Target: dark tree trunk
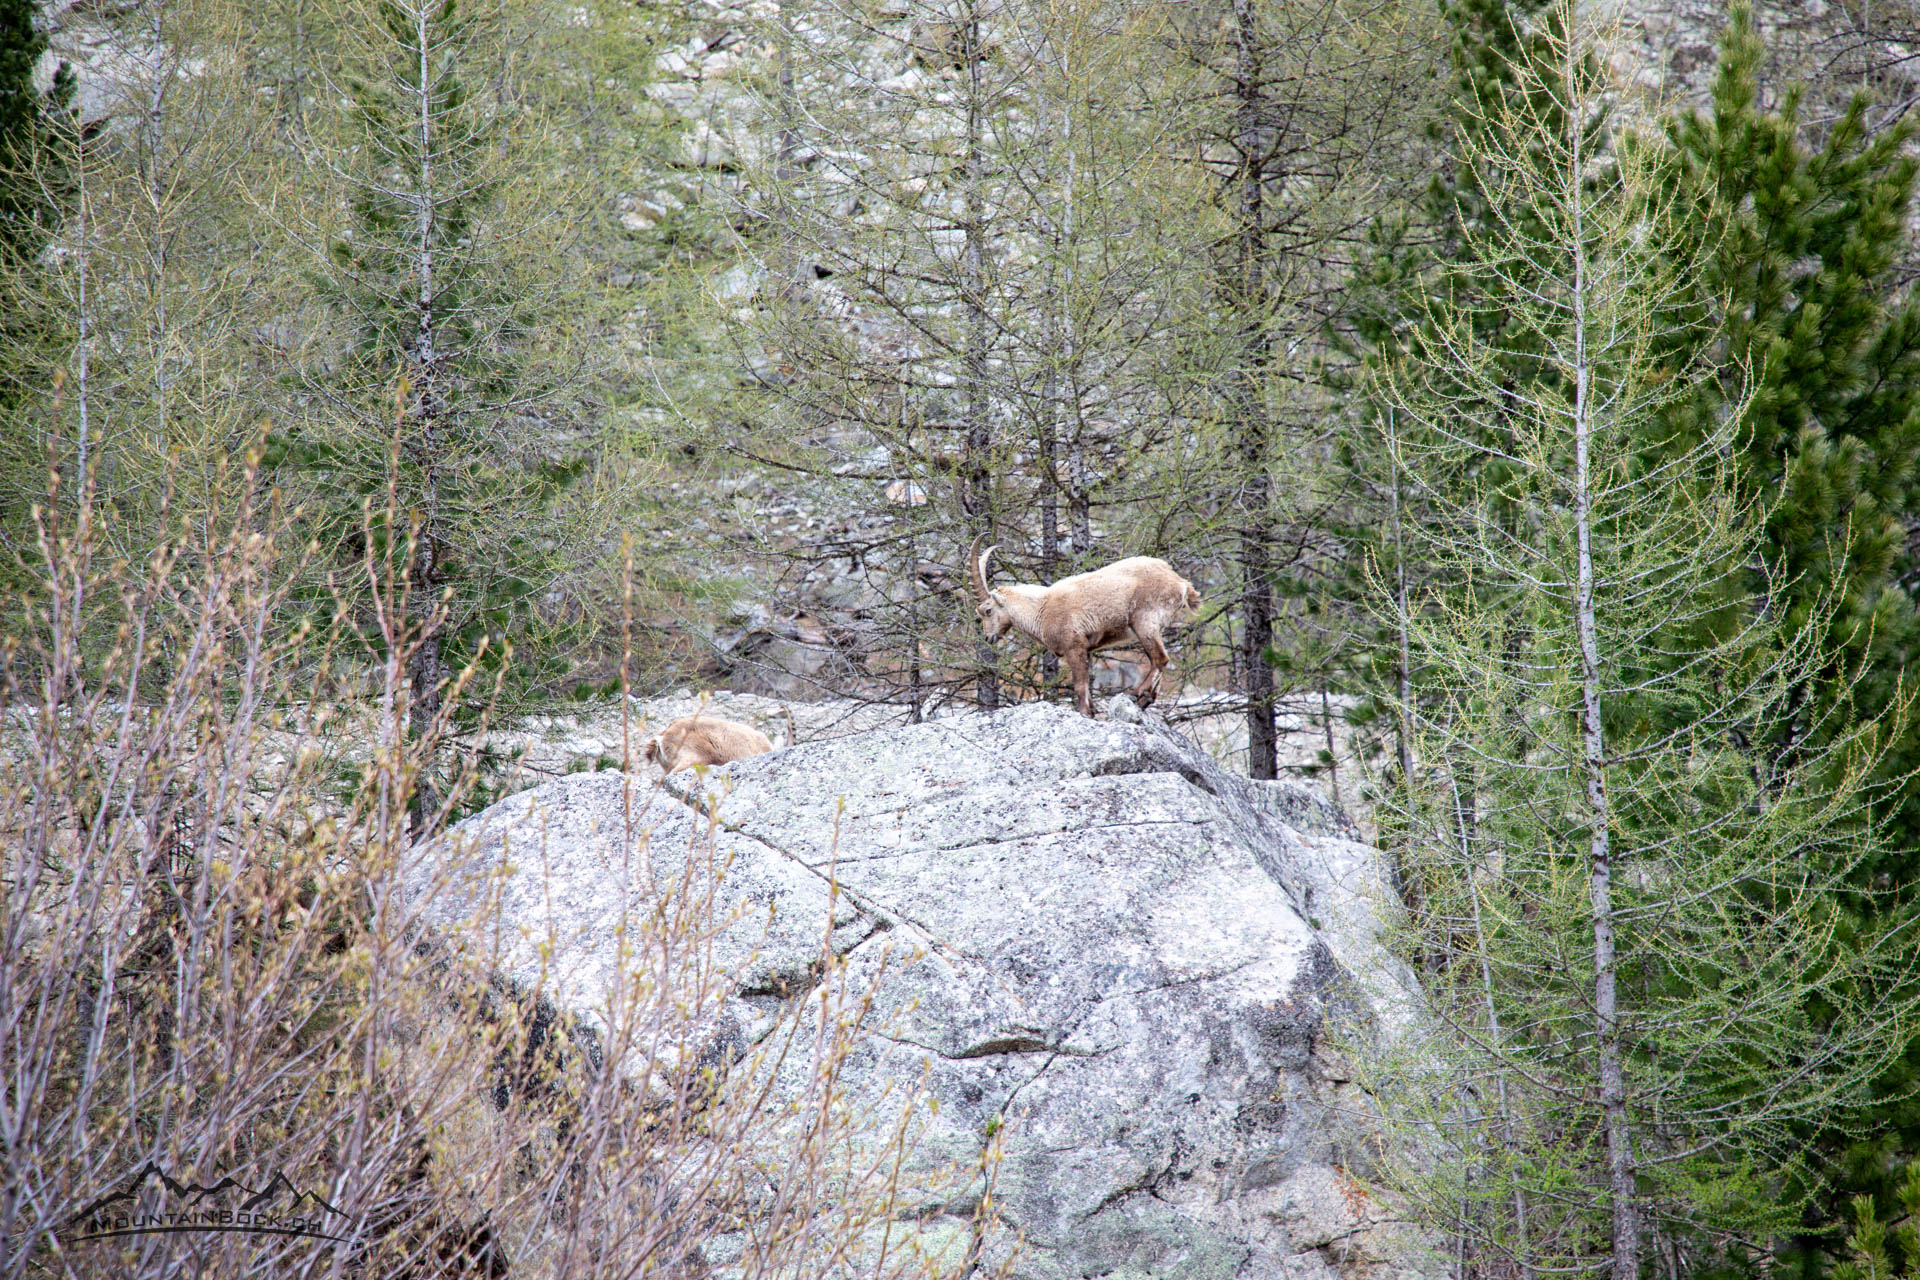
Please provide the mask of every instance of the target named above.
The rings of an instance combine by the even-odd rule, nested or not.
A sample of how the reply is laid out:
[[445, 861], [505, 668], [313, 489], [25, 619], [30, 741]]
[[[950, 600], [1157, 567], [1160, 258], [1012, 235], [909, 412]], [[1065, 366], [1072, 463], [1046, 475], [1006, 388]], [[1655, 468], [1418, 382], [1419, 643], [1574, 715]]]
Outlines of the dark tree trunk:
[[[420, 509], [409, 582], [413, 649], [408, 657], [409, 713], [409, 747], [431, 740], [444, 698], [445, 670], [439, 601], [440, 491], [443, 415], [436, 273], [437, 221], [434, 118], [427, 68], [433, 44], [424, 9], [415, 14], [414, 33], [420, 68], [416, 94], [417, 108], [414, 264], [416, 321], [410, 373], [418, 396], [401, 426], [411, 428], [405, 443], [421, 475]], [[440, 803], [432, 769], [434, 751], [418, 751], [410, 814], [411, 835], [416, 841], [427, 836]]]
[[[1059, 577], [1057, 458], [1056, 419], [1055, 411], [1056, 379], [1050, 374], [1044, 397], [1043, 419], [1040, 432], [1041, 469], [1043, 480], [1040, 508], [1041, 530], [1041, 581], [1049, 584]], [[1042, 678], [1050, 684], [1058, 675], [1058, 659], [1051, 651], [1042, 655]]]
[[1239, 158], [1237, 300], [1243, 323], [1241, 367], [1235, 371], [1235, 436], [1242, 469], [1239, 561], [1242, 575], [1242, 652], [1249, 745], [1249, 776], [1272, 780], [1277, 774], [1274, 671], [1266, 658], [1272, 642], [1272, 553], [1269, 523], [1270, 482], [1266, 470], [1270, 430], [1261, 384], [1271, 355], [1267, 320], [1267, 246], [1263, 197], [1268, 165], [1263, 126], [1264, 89], [1255, 0], [1234, 0], [1237, 98], [1236, 143]]
[[[987, 394], [988, 328], [985, 289], [982, 123], [981, 22], [975, 7], [969, 3], [961, 26], [968, 81], [965, 165], [963, 290], [967, 321], [964, 367], [969, 520], [972, 532], [984, 534], [990, 544], [996, 533], [993, 505], [992, 433]], [[983, 639], [976, 648], [979, 671], [977, 689], [980, 706], [990, 710], [1000, 706], [1000, 694], [995, 649]]]

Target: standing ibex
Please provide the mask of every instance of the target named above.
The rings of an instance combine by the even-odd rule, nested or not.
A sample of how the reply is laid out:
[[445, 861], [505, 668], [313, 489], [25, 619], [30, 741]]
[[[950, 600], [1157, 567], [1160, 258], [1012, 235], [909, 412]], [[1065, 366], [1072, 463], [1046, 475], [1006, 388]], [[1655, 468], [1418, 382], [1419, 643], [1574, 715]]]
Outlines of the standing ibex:
[[982, 624], [989, 641], [997, 641], [1016, 628], [1065, 662], [1071, 672], [1077, 707], [1084, 715], [1093, 716], [1089, 671], [1090, 655], [1100, 648], [1136, 641], [1151, 665], [1132, 694], [1141, 707], [1151, 705], [1158, 692], [1160, 676], [1171, 660], [1162, 638], [1164, 628], [1187, 620], [1200, 602], [1199, 592], [1166, 562], [1154, 557], [1129, 557], [1087, 573], [1069, 576], [1049, 586], [1019, 584], [989, 588], [986, 567], [995, 547], [980, 550], [984, 538], [976, 538], [968, 550], [969, 568]]

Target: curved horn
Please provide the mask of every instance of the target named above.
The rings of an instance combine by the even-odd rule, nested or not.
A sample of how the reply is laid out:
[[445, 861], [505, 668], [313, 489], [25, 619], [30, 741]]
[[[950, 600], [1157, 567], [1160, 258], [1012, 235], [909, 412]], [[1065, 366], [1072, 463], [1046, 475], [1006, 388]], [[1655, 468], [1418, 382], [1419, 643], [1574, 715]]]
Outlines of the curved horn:
[[991, 591], [988, 585], [988, 568], [991, 556], [997, 549], [997, 545], [987, 547], [979, 558], [979, 568], [982, 591], [989, 595]]
[[984, 602], [987, 597], [987, 587], [982, 563], [981, 548], [985, 538], [984, 534], [975, 537], [968, 550], [967, 559], [969, 575], [976, 597]]

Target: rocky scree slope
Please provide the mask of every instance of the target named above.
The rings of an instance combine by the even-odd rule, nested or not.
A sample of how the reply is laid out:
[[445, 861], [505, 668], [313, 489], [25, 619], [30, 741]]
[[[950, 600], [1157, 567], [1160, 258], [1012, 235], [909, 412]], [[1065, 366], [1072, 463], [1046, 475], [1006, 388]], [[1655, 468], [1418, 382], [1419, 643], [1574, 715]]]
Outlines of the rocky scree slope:
[[[923, 1076], [940, 1106], [914, 1156], [917, 1171], [978, 1168], [988, 1134], [1007, 1126], [994, 1189], [1004, 1228], [985, 1244], [987, 1260], [1015, 1253], [1014, 1277], [1416, 1277], [1445, 1268], [1370, 1184], [1383, 1141], [1348, 1056], [1407, 1042], [1421, 1019], [1415, 978], [1381, 947], [1380, 922], [1390, 896], [1379, 859], [1321, 796], [1296, 784], [1258, 784], [1228, 773], [1116, 699], [1112, 710], [1136, 722], [1092, 721], [1046, 703], [802, 744], [699, 775], [574, 774], [509, 798], [457, 827], [408, 873], [419, 910], [445, 937], [504, 923], [506, 977], [603, 1027], [618, 969], [621, 925], [648, 912], [649, 891], [711, 855], [727, 865], [715, 888], [729, 988], [714, 1047], [737, 1057], [803, 1011], [824, 937], [844, 959], [855, 989], [877, 981], [880, 1029], [860, 1043], [846, 1078], [854, 1096]], [[922, 1247], [956, 1262], [967, 1248], [980, 1180], [914, 1215]], [[810, 1064], [791, 1061], [781, 1087], [797, 1090]]]

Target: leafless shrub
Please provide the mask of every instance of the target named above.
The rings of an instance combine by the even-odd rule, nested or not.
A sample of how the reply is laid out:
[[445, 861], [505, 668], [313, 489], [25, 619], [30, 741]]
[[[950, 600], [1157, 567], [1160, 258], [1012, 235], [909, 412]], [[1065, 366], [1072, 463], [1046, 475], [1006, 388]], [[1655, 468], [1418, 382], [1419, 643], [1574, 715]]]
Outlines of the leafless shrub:
[[[409, 726], [407, 582], [368, 562], [365, 626], [393, 629], [370, 649], [345, 621], [316, 626], [298, 595], [292, 518], [264, 496], [194, 521], [138, 565], [104, 557], [90, 491], [47, 504], [36, 590], [0, 654], [0, 1060], [7, 1074], [0, 1102], [0, 1276], [233, 1277], [929, 1276], [977, 1270], [978, 1259], [922, 1257], [907, 1215], [930, 1191], [902, 1180], [925, 1103], [914, 1083], [856, 1105], [844, 1073], [873, 1011], [872, 990], [850, 983], [823, 940], [817, 983], [776, 1033], [740, 1062], [713, 1052], [711, 1015], [728, 987], [706, 944], [723, 922], [694, 878], [636, 916], [615, 996], [591, 1026], [497, 977], [482, 936], [455, 947], [422, 931], [403, 891], [413, 779], [447, 742], [445, 715], [476, 692], [456, 675], [437, 724]], [[441, 789], [442, 817], [455, 812], [473, 778], [470, 766]], [[389, 655], [372, 673], [348, 661], [371, 650]], [[261, 494], [254, 474], [231, 491]]]

